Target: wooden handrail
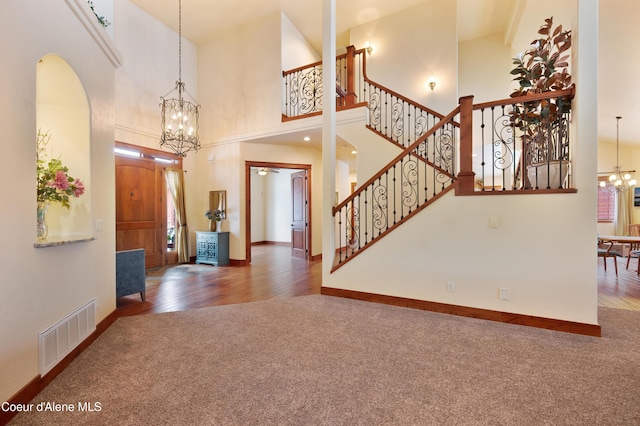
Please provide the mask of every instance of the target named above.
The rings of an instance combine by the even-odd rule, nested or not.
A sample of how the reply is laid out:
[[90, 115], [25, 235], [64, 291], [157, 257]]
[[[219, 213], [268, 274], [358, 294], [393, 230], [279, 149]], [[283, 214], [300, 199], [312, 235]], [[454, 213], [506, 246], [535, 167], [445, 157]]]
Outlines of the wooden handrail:
[[[385, 172], [391, 168], [403, 158], [414, 150], [429, 137], [446, 124], [453, 122], [452, 118], [458, 114], [460, 110], [460, 106], [457, 106], [454, 110], [444, 117], [411, 145], [406, 148], [377, 173], [363, 184], [341, 203], [334, 207], [332, 211], [333, 215], [362, 192], [377, 179], [382, 176]], [[442, 173], [452, 179], [456, 177], [449, 172], [430, 162], [428, 162], [430, 166], [435, 168]]]
[[[309, 64], [303, 66], [288, 70], [282, 72], [283, 76], [304, 70], [304, 69], [311, 68], [322, 65], [323, 61], [321, 60], [313, 63]], [[348, 57], [347, 56], [346, 52], [345, 54], [337, 55], [336, 58], [338, 60]]]
[[[414, 106], [419, 109], [421, 109], [430, 114], [440, 119], [441, 119], [445, 116], [431, 109], [408, 98], [384, 86], [369, 79], [366, 75], [366, 58], [363, 62], [363, 71], [364, 81], [377, 88], [388, 93], [397, 98]], [[454, 125], [459, 125], [455, 122], [453, 122]]]
[[473, 105], [473, 110], [487, 109], [498, 106], [511, 105], [515, 103], [522, 103], [533, 102], [545, 99], [565, 97], [567, 96], [573, 98], [575, 94], [575, 86], [573, 85], [568, 89], [560, 90], [514, 97], [488, 102], [476, 104]]

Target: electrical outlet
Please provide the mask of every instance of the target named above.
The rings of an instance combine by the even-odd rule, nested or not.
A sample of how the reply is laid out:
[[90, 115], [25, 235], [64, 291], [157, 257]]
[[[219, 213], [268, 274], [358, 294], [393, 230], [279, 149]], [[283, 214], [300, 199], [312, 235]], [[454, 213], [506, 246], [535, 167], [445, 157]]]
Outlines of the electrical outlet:
[[450, 292], [455, 292], [455, 283], [453, 282], [448, 282], [447, 285], [447, 291]]
[[103, 231], [104, 227], [104, 221], [101, 219], [96, 219], [95, 224], [95, 230], [98, 231]]
[[510, 293], [508, 288], [500, 288], [499, 291], [499, 299], [502, 300], [510, 300]]

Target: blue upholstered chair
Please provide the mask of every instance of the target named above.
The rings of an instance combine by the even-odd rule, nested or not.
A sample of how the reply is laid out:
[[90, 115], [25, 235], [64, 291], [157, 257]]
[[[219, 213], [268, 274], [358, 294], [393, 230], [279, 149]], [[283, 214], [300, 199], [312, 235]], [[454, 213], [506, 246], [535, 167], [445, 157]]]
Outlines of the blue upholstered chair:
[[145, 299], [145, 249], [129, 250], [116, 252], [116, 298], [132, 294], [139, 292], [143, 302]]

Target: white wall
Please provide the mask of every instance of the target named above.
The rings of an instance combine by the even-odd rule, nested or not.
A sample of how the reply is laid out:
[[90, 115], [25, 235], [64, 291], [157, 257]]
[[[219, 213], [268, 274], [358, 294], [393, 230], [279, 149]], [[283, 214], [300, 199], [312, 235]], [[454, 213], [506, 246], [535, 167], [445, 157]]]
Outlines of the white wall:
[[[4, 155], [12, 160], [5, 162], [5, 174], [14, 178], [6, 185], [0, 205], [0, 232], [5, 242], [0, 250], [3, 263], [0, 304], [0, 399], [4, 402], [38, 375], [38, 334], [57, 321], [91, 299], [97, 299], [96, 320], [100, 321], [115, 310], [115, 210], [113, 142], [114, 138], [114, 70], [119, 64], [119, 55], [108, 37], [100, 38], [104, 30], [91, 18], [81, 22], [70, 8], [75, 8], [82, 13], [91, 13], [86, 1], [52, 2], [45, 0], [34, 0], [29, 2], [0, 2], [0, 14], [3, 18], [0, 35], [3, 40], [20, 40], [3, 44], [3, 62], [12, 66], [0, 66], [0, 79], [11, 84], [0, 85], [0, 116], [5, 123], [2, 147]], [[91, 189], [95, 195], [91, 201], [92, 218], [104, 220], [104, 231], [95, 233], [96, 241], [37, 249], [33, 245], [36, 239], [35, 139], [36, 133], [36, 65], [39, 59], [48, 54], [57, 54], [68, 62], [79, 78], [86, 93], [91, 112], [90, 135]]]
[[[597, 324], [597, 293], [596, 260], [594, 251], [596, 195], [594, 181], [596, 165], [595, 94], [597, 53], [593, 48], [597, 34], [597, 8], [591, 2], [583, 1], [580, 33], [584, 46], [574, 54], [574, 74], [579, 87], [575, 102], [573, 135], [581, 142], [574, 147], [574, 179], [579, 190], [577, 194], [497, 197], [457, 197], [450, 193], [406, 223], [342, 268], [323, 278], [324, 286], [403, 297], [594, 324]], [[440, 25], [455, 27], [455, 16], [446, 13], [432, 18], [441, 20]], [[510, 289], [511, 301], [498, 300], [498, 290], [503, 287]], [[499, 228], [489, 228], [489, 220], [492, 216], [498, 218]], [[577, 23], [577, 11], [573, 9], [567, 22]], [[456, 292], [447, 292], [448, 281], [455, 282]], [[526, 39], [533, 38], [540, 24], [536, 23]], [[554, 13], [553, 8], [548, 7], [543, 14]]]
[[223, 33], [213, 34], [209, 40], [199, 45], [198, 58], [199, 100], [202, 106], [201, 121], [201, 130], [204, 137], [203, 143], [210, 143], [219, 138], [247, 133], [280, 125], [281, 119], [282, 74], [281, 45], [281, 13], [266, 16]]
[[[173, 90], [179, 74], [178, 65], [178, 34], [143, 11], [128, 0], [115, 0], [115, 16], [113, 25], [115, 33], [115, 41], [123, 57], [123, 66], [116, 71], [116, 140], [124, 142], [156, 149], [161, 149], [159, 145], [161, 131], [160, 112], [161, 97]], [[182, 79], [186, 89], [198, 102], [202, 103], [198, 96], [197, 59], [197, 49], [192, 43], [183, 38], [182, 43]], [[177, 96], [176, 91], [168, 97]], [[202, 129], [200, 133], [202, 139]]]
[[508, 98], [511, 92], [511, 81], [513, 77], [509, 74], [512, 68], [511, 61], [511, 49], [503, 43], [503, 33], [497, 33], [488, 36], [460, 43], [459, 48], [458, 67], [459, 79], [458, 84], [460, 96], [474, 95], [474, 104]]
[[292, 199], [291, 180], [291, 174], [300, 170], [281, 168], [278, 173], [272, 173], [262, 176], [252, 171], [251, 176], [251, 242], [291, 242]]
[[316, 62], [322, 59], [320, 55], [313, 48], [310, 43], [306, 40], [295, 26], [283, 12], [281, 15], [281, 49], [282, 61], [281, 66], [283, 71], [289, 70]]
[[[444, 115], [448, 114], [457, 104], [457, 19], [456, 2], [447, 0], [432, 0], [371, 22], [352, 28], [350, 32], [352, 44], [357, 48], [364, 48], [367, 41], [371, 42], [374, 49], [372, 54], [367, 57], [367, 76], [372, 80]], [[427, 83], [432, 75], [436, 78], [437, 86], [433, 92], [428, 88]]]

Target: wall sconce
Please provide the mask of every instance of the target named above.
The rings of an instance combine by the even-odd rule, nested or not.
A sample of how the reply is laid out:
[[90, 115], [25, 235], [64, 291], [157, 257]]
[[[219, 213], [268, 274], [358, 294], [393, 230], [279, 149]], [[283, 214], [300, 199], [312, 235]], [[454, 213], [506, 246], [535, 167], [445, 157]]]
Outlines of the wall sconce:
[[371, 55], [371, 54], [373, 50], [371, 43], [368, 40], [365, 44], [365, 49], [367, 53], [367, 54]]
[[431, 76], [428, 82], [428, 84], [429, 88], [433, 91], [436, 85], [435, 77], [433, 76]]

